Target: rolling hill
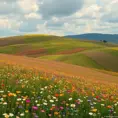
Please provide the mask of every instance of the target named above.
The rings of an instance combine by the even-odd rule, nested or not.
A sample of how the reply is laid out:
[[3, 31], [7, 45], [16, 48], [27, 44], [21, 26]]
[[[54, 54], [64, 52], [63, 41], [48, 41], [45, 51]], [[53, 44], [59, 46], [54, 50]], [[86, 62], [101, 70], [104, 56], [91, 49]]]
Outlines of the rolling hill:
[[[21, 36], [2, 38], [0, 40], [0, 53], [3, 54], [10, 54], [20, 56], [26, 56], [35, 58], [40, 59], [50, 60], [54, 61], [58, 61], [71, 64], [82, 66], [86, 67], [93, 68], [101, 70], [105, 70], [109, 71], [118, 72], [118, 49], [118, 45], [114, 44], [107, 43], [105, 44], [101, 42], [92, 41], [82, 40], [74, 40], [70, 38], [60, 37], [56, 36], [42, 35], [27, 35], [25, 36]], [[99, 58], [97, 57], [98, 55], [99, 53]], [[106, 57], [110, 57], [111, 58], [106, 58]]]
[[105, 40], [109, 42], [116, 43], [118, 43], [118, 34], [105, 34], [93, 33], [89, 33], [87, 34], [73, 35], [69, 35], [64, 37], [72, 38], [81, 39], [94, 40], [96, 41]]
[[0, 54], [0, 63], [3, 63], [4, 62], [8, 64], [17, 66], [29, 69], [38, 70], [41, 72], [45, 72], [50, 74], [69, 77], [80, 77], [81, 79], [85, 79], [84, 78], [91, 81], [91, 80], [93, 81], [94, 80], [103, 82], [107, 82], [118, 83], [118, 77], [115, 75], [109, 74], [111, 73], [106, 73], [100, 72], [97, 70], [93, 69], [80, 66], [58, 62], [48, 60], [44, 60], [30, 57], [21, 56], [17, 56], [4, 54]]

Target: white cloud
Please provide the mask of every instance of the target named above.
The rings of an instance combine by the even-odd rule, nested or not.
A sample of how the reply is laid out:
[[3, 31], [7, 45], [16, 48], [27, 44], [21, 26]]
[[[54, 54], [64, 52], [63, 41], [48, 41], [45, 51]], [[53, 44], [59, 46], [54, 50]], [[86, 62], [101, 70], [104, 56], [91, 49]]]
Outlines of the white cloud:
[[10, 28], [11, 26], [11, 24], [10, 24], [8, 19], [6, 18], [4, 19], [0, 19], [0, 27], [5, 28]]
[[37, 0], [18, 0], [17, 3], [20, 7], [23, 12], [26, 13], [34, 12], [38, 11], [39, 8], [37, 4]]
[[53, 29], [55, 30], [51, 29], [48, 29], [47, 25], [47, 21], [46, 21], [42, 24], [38, 24], [37, 27], [37, 32], [41, 34], [48, 34], [52, 35], [63, 36], [64, 34], [63, 30], [59, 29], [61, 30], [57, 30]]
[[110, 3], [113, 4], [118, 4], [118, 0], [114, 0]]
[[31, 13], [25, 15], [26, 20], [27, 19], [42, 19], [42, 16], [34, 12]]
[[52, 19], [54, 22], [58, 22], [60, 20], [56, 17], [52, 17]]
[[103, 14], [101, 20], [105, 22], [114, 22], [115, 23], [116, 22], [117, 24], [118, 20], [118, 12], [117, 14], [118, 8], [118, 1], [116, 0], [112, 0], [114, 1], [110, 1], [109, 4], [105, 5], [104, 6], [101, 10], [101, 11]]
[[0, 0], [0, 26], [0, 30], [4, 35], [8, 34], [12, 34], [17, 32], [26, 33], [34, 32], [39, 33], [46, 33], [59, 35], [63, 35], [68, 33], [77, 34], [90, 32], [109, 33], [118, 33], [118, 12], [117, 14], [118, 8], [118, 0], [66, 0], [62, 0], [64, 1], [58, 0]]
[[92, 31], [92, 26], [88, 23], [84, 29], [84, 32], [89, 33], [93, 32]]
[[77, 12], [73, 15], [75, 15], [75, 17], [82, 18], [99, 18], [100, 16], [100, 11], [101, 7], [96, 4], [94, 4], [92, 5], [87, 7], [82, 9], [82, 10]]
[[16, 22], [18, 21], [6, 18], [0, 18], [0, 27], [3, 28], [7, 29], [18, 30], [18, 29], [22, 23], [22, 21]]

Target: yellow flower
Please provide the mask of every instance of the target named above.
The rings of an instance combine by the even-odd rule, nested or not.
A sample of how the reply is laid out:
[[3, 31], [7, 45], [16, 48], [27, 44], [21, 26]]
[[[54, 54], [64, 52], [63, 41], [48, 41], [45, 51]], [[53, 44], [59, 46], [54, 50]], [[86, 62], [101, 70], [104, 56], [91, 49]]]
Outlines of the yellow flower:
[[3, 114], [5, 118], [9, 118], [9, 115], [5, 113]]
[[9, 115], [5, 115], [5, 118], [9, 118]]
[[19, 103], [20, 102], [16, 102], [17, 106]]
[[7, 95], [3, 95], [4, 98], [8, 96]]
[[93, 109], [90, 111], [94, 112], [97, 112], [97, 109]]
[[96, 94], [92, 93], [92, 97], [93, 96]]
[[72, 87], [72, 91], [75, 91], [75, 87]]
[[54, 115], [58, 115], [60, 113], [58, 112], [54, 112]]
[[64, 96], [64, 94], [60, 94], [60, 96]]
[[20, 91], [16, 91], [17, 94], [20, 94], [22, 92]]
[[24, 111], [27, 113], [30, 111], [26, 110]]
[[22, 85], [22, 88], [26, 87], [24, 86], [26, 85]]
[[66, 105], [67, 106], [69, 106], [68, 102]]
[[14, 98], [16, 95], [14, 92], [13, 94]]
[[25, 100], [29, 97], [27, 96], [23, 96], [23, 100], [24, 98]]

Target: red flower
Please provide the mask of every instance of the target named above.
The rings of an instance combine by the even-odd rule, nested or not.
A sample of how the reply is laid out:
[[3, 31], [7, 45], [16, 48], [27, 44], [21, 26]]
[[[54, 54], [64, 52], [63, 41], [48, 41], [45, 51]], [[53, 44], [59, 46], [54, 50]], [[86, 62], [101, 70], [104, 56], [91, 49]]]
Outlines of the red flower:
[[3, 87], [6, 85], [2, 84], [0, 85]]
[[98, 99], [101, 97], [97, 96], [95, 97]]
[[55, 97], [59, 97], [59, 94], [55, 94]]

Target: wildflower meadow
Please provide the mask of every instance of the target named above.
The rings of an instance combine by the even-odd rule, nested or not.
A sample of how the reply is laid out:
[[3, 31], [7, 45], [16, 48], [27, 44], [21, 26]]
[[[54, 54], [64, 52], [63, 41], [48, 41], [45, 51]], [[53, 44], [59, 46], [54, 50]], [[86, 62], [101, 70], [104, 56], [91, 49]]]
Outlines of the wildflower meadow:
[[117, 84], [107, 83], [103, 83], [85, 80], [80, 78], [74, 77], [68, 78], [70, 77], [56, 76], [51, 76], [49, 77], [43, 76], [43, 74], [35, 70], [21, 68], [16, 66], [5, 65], [0, 67], [0, 118], [97, 118], [114, 117], [118, 116], [118, 86]]

